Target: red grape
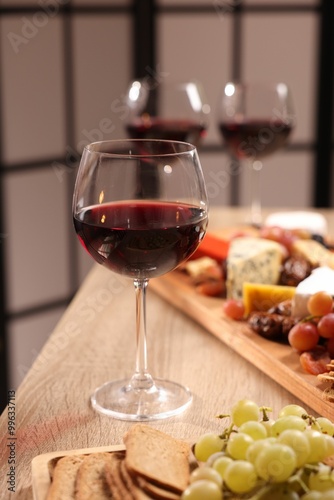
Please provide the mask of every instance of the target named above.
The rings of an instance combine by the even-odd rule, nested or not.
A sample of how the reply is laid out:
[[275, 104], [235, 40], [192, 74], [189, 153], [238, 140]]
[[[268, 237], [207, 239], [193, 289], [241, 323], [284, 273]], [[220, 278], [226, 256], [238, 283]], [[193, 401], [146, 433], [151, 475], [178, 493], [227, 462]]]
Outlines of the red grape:
[[308, 351], [313, 349], [317, 346], [319, 339], [319, 334], [316, 325], [310, 322], [300, 322], [293, 326], [288, 335], [288, 339], [291, 346], [300, 352]]
[[239, 320], [243, 319], [245, 312], [245, 308], [243, 303], [241, 300], [233, 299], [228, 299], [224, 302], [223, 307], [223, 312], [230, 318], [235, 320]]
[[277, 226], [263, 226], [260, 231], [260, 237], [275, 241], [281, 244], [289, 250], [294, 242], [297, 238], [295, 234], [291, 231]]
[[334, 337], [334, 313], [329, 313], [325, 315], [319, 320], [319, 321], [317, 326], [319, 335], [324, 338], [325, 338], [329, 339]]
[[307, 307], [310, 314], [316, 316], [322, 316], [331, 312], [333, 307], [333, 299], [331, 295], [326, 292], [320, 291], [310, 296], [307, 303]]

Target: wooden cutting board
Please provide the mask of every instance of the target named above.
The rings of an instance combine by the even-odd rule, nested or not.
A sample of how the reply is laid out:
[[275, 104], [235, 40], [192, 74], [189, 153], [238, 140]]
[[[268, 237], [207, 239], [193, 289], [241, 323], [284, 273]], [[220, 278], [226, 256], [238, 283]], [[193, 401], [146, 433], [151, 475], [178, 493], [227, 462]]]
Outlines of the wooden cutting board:
[[325, 383], [320, 383], [316, 376], [305, 373], [300, 366], [298, 354], [288, 345], [275, 342], [263, 338], [251, 330], [246, 323], [234, 321], [224, 316], [222, 310], [223, 299], [203, 296], [197, 293], [186, 275], [178, 270], [161, 277], [150, 281], [150, 288], [175, 307], [191, 317], [211, 333], [263, 372], [322, 416], [333, 419], [334, 411], [334, 404], [326, 400], [323, 393], [326, 387]]

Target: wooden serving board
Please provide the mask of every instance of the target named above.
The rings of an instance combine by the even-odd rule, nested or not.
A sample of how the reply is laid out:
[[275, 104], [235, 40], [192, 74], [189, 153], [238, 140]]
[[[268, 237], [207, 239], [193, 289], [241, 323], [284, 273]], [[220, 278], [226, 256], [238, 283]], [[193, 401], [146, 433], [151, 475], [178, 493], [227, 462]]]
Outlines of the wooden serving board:
[[62, 457], [71, 455], [86, 455], [99, 452], [114, 452], [126, 449], [124, 445], [116, 445], [112, 446], [89, 448], [72, 450], [51, 452], [36, 456], [31, 462], [33, 495], [34, 500], [46, 500], [51, 482], [51, 477], [50, 472], [52, 469], [52, 463]]
[[300, 366], [299, 357], [290, 346], [265, 339], [251, 330], [246, 323], [234, 321], [223, 315], [222, 308], [222, 299], [203, 296], [196, 292], [195, 288], [191, 286], [188, 277], [180, 271], [175, 271], [162, 277], [150, 281], [150, 288], [175, 307], [191, 317], [211, 333], [235, 351], [310, 407], [319, 414], [332, 420], [334, 413], [334, 404], [326, 400], [323, 393], [326, 387], [325, 383], [320, 383], [316, 376], [305, 373]]

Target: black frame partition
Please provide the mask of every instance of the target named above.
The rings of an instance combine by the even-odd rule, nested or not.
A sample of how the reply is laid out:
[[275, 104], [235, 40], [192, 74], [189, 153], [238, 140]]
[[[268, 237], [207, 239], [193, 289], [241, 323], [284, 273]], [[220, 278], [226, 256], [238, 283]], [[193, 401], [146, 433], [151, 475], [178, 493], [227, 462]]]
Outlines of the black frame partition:
[[[159, 35], [157, 31], [157, 17], [169, 12], [180, 16], [190, 15], [199, 17], [203, 13], [211, 13], [216, 16], [219, 11], [233, 17], [231, 47], [232, 58], [231, 77], [241, 79], [243, 66], [242, 39], [242, 15], [261, 12], [269, 13], [310, 11], [318, 17], [319, 24], [316, 84], [317, 90], [315, 98], [314, 137], [311, 143], [294, 143], [286, 147], [291, 151], [314, 151], [313, 181], [313, 207], [330, 207], [333, 199], [331, 193], [334, 126], [333, 121], [334, 61], [334, 0], [322, 0], [311, 5], [308, 1], [296, 3], [266, 1], [252, 5], [250, 1], [246, 4], [241, 0], [222, 0], [182, 5], [182, 0], [161, 4], [155, 0], [134, 0], [122, 4], [112, 0], [106, 5], [100, 5], [94, 0], [82, 6], [69, 0], [59, 2], [57, 15], [62, 19], [62, 30], [65, 98], [64, 102], [66, 122], [65, 126], [66, 144], [75, 145], [75, 121], [73, 73], [74, 50], [72, 33], [74, 16], [104, 14], [109, 16], [122, 12], [130, 17], [132, 25], [132, 53], [128, 55], [131, 59], [133, 77], [142, 77], [156, 69], [159, 50]], [[64, 150], [64, 158], [46, 158], [33, 162], [7, 165], [3, 158], [4, 129], [2, 80], [3, 64], [0, 58], [0, 298], [0, 411], [6, 406], [9, 387], [8, 344], [9, 321], [19, 318], [25, 318], [68, 305], [79, 285], [79, 277], [76, 246], [72, 244], [74, 240], [73, 230], [71, 220], [64, 230], [68, 231], [70, 244], [68, 249], [69, 269], [71, 269], [70, 286], [67, 294], [53, 301], [40, 304], [36, 307], [13, 312], [8, 310], [8, 285], [6, 281], [6, 262], [8, 258], [6, 254], [6, 209], [4, 195], [4, 179], [9, 176], [38, 169], [50, 169], [55, 162], [68, 164], [68, 158]], [[30, 6], [21, 6], [13, 1], [6, 6], [0, 6], [0, 21], [6, 16], [22, 16], [35, 13], [40, 8], [38, 3], [32, 1]], [[71, 204], [74, 180], [74, 174], [66, 176], [68, 204]], [[231, 204], [238, 204], [238, 179], [235, 178], [231, 187]], [[223, 146], [205, 144], [202, 149], [208, 154], [223, 150]], [[78, 156], [75, 156], [72, 167], [74, 172]]]

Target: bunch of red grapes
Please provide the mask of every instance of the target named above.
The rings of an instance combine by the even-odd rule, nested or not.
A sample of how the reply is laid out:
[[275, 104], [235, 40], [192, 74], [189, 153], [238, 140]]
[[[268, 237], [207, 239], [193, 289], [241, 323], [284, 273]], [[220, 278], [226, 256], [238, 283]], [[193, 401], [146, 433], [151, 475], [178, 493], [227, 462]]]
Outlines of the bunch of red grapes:
[[325, 363], [326, 353], [330, 358], [334, 358], [334, 315], [333, 308], [334, 302], [332, 296], [326, 292], [321, 291], [312, 295], [309, 299], [307, 305], [309, 316], [298, 322], [290, 331], [288, 337], [289, 342], [292, 347], [301, 353], [301, 363], [306, 371], [310, 371], [308, 368], [309, 359], [308, 352], [316, 352], [317, 348], [319, 357], [323, 355]]

